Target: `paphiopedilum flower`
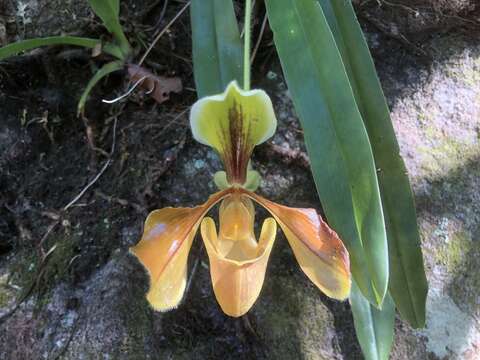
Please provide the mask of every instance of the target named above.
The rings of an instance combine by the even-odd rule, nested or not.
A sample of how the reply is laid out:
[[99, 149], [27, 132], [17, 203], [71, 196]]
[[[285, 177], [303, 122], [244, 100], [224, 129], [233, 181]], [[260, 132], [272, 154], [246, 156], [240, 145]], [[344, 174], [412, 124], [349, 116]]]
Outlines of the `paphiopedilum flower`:
[[[210, 196], [204, 204], [191, 208], [165, 208], [153, 211], [146, 220], [141, 241], [130, 250], [145, 267], [150, 277], [150, 287], [146, 297], [154, 310], [165, 311], [176, 307], [181, 300], [187, 283], [187, 260], [192, 243], [199, 228], [209, 257], [211, 278], [215, 295], [223, 311], [230, 316], [241, 316], [251, 308], [259, 295], [264, 281], [268, 261], [276, 236], [278, 223], [284, 233], [302, 270], [313, 283], [329, 297], [342, 300], [348, 297], [351, 285], [348, 253], [339, 237], [322, 219], [314, 209], [290, 208], [270, 201], [251, 191], [257, 174], [249, 169], [249, 161], [254, 147], [272, 136], [277, 123], [270, 98], [263, 90], [244, 91], [233, 81], [222, 94], [203, 98], [196, 102], [192, 108], [190, 118], [193, 135], [198, 141], [214, 148], [220, 156], [225, 166], [225, 173], [218, 173], [215, 180], [222, 190]], [[264, 207], [272, 216], [264, 221], [258, 242], [254, 233], [255, 202]], [[219, 202], [219, 229], [218, 233], [214, 220], [206, 216], [212, 207]]]

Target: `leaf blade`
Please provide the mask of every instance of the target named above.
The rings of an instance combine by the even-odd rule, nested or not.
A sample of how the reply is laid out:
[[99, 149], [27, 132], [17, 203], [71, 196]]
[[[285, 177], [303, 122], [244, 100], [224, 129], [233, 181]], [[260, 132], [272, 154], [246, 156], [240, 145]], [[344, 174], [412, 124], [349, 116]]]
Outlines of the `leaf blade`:
[[350, 298], [350, 303], [354, 321], [354, 325], [361, 348], [366, 360], [388, 360], [393, 341], [394, 331], [395, 307], [391, 296], [387, 293], [384, 300], [382, 310], [379, 310], [372, 306], [363, 296], [356, 283], [352, 281], [352, 288]]
[[79, 116], [82, 112], [89, 95], [94, 86], [103, 78], [109, 74], [115, 71], [120, 70], [124, 67], [124, 63], [121, 61], [113, 61], [104, 65], [99, 69], [89, 81], [87, 85], [82, 94], [77, 106], [77, 116]]
[[29, 39], [17, 42], [12, 43], [0, 48], [0, 60], [4, 59], [8, 57], [13, 56], [21, 52], [33, 49], [39, 47], [53, 45], [72, 45], [90, 48], [94, 48], [96, 46], [101, 43], [100, 40], [96, 39], [87, 38], [71, 36], [54, 36], [50, 37]]
[[389, 289], [400, 313], [415, 328], [423, 327], [425, 323], [425, 308], [428, 286], [425, 274], [413, 195], [404, 162], [400, 155], [400, 151], [390, 117], [388, 106], [375, 70], [375, 66], [352, 5], [349, 1], [318, 0], [324, 11], [337, 43], [371, 142], [376, 165], [379, 170], [378, 176], [387, 228], [387, 237], [389, 245], [390, 271], [390, 282]]
[[242, 74], [243, 50], [232, 1], [228, 0], [192, 0], [190, 10], [192, 29], [192, 48], [195, 80], [198, 98], [223, 92], [228, 84], [233, 80], [237, 80], [240, 86], [243, 82]]
[[367, 134], [357, 107], [336, 45], [320, 6], [315, 0], [266, 0], [268, 16], [274, 35], [275, 42], [293, 101], [304, 129], [305, 141], [311, 160], [313, 174], [326, 216], [330, 224], [345, 242], [350, 253], [352, 273], [364, 293], [373, 304], [380, 305], [387, 290], [388, 278], [388, 253], [384, 222], [373, 158]]
[[129, 52], [130, 46], [128, 41], [123, 31], [119, 18], [119, 12], [120, 8], [119, 4], [119, 0], [88, 0], [90, 5], [97, 16], [100, 17], [103, 23], [107, 30], [115, 36], [125, 54], [125, 55]]

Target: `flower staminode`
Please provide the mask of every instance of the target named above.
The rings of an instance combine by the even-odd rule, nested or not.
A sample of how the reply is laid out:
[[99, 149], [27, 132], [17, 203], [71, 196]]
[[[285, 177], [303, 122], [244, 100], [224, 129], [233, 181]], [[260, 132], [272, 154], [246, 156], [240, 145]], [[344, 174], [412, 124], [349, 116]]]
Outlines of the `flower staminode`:
[[[277, 223], [283, 231], [301, 268], [311, 281], [328, 296], [342, 300], [348, 297], [351, 284], [348, 253], [339, 237], [321, 218], [314, 209], [290, 208], [270, 201], [251, 191], [255, 187], [257, 173], [249, 168], [249, 161], [255, 146], [265, 141], [273, 135], [277, 123], [270, 98], [263, 90], [243, 91], [232, 81], [223, 94], [206, 97], [195, 103], [189, 116], [194, 138], [200, 142], [214, 148], [219, 154], [225, 166], [225, 172], [216, 173], [215, 179], [221, 190], [211, 196], [204, 204], [191, 208], [166, 208], [154, 211], [147, 217], [142, 238], [131, 250], [147, 270], [150, 276], [150, 288], [146, 297], [154, 309], [164, 311], [175, 308], [181, 300], [186, 286], [188, 255], [194, 238], [199, 228], [209, 257], [211, 278], [215, 295], [220, 306], [226, 314], [236, 317], [243, 315], [251, 308], [259, 295], [264, 281], [268, 260], [276, 237]], [[265, 208], [272, 215], [264, 221], [258, 242], [254, 233], [255, 203]], [[213, 218], [205, 216], [216, 203], [220, 203], [218, 232]]]

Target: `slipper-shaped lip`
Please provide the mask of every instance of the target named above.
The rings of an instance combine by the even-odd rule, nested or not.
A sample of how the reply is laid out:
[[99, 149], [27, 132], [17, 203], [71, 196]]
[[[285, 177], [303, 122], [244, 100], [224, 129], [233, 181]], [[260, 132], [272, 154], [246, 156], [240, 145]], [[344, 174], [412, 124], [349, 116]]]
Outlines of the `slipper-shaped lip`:
[[[246, 202], [251, 204], [253, 210], [253, 205], [250, 199], [246, 197], [241, 200], [235, 199], [238, 195], [223, 201], [222, 206], [228, 201], [234, 202], [229, 207], [236, 207], [236, 212], [220, 208], [220, 231], [218, 235], [214, 220], [208, 217], [204, 218], [201, 225], [201, 232], [210, 262], [210, 271], [214, 293], [221, 308], [227, 315], [235, 317], [241, 316], [248, 312], [260, 294], [264, 281], [268, 261], [276, 236], [277, 227], [274, 218], [268, 218], [264, 221], [258, 243], [256, 242], [253, 232], [253, 220], [254, 212], [241, 204]], [[247, 228], [237, 230], [237, 225], [246, 225], [252, 225]]]

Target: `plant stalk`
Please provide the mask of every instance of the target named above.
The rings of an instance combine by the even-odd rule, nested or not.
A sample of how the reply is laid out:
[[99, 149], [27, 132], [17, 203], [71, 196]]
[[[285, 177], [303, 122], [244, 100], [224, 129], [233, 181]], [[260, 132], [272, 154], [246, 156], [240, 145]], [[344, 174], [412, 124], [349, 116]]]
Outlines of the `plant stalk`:
[[243, 85], [245, 90], [250, 90], [250, 70], [251, 62], [250, 64], [251, 41], [251, 22], [252, 4], [252, 0], [245, 0], [245, 11], [244, 34], [244, 83]]

